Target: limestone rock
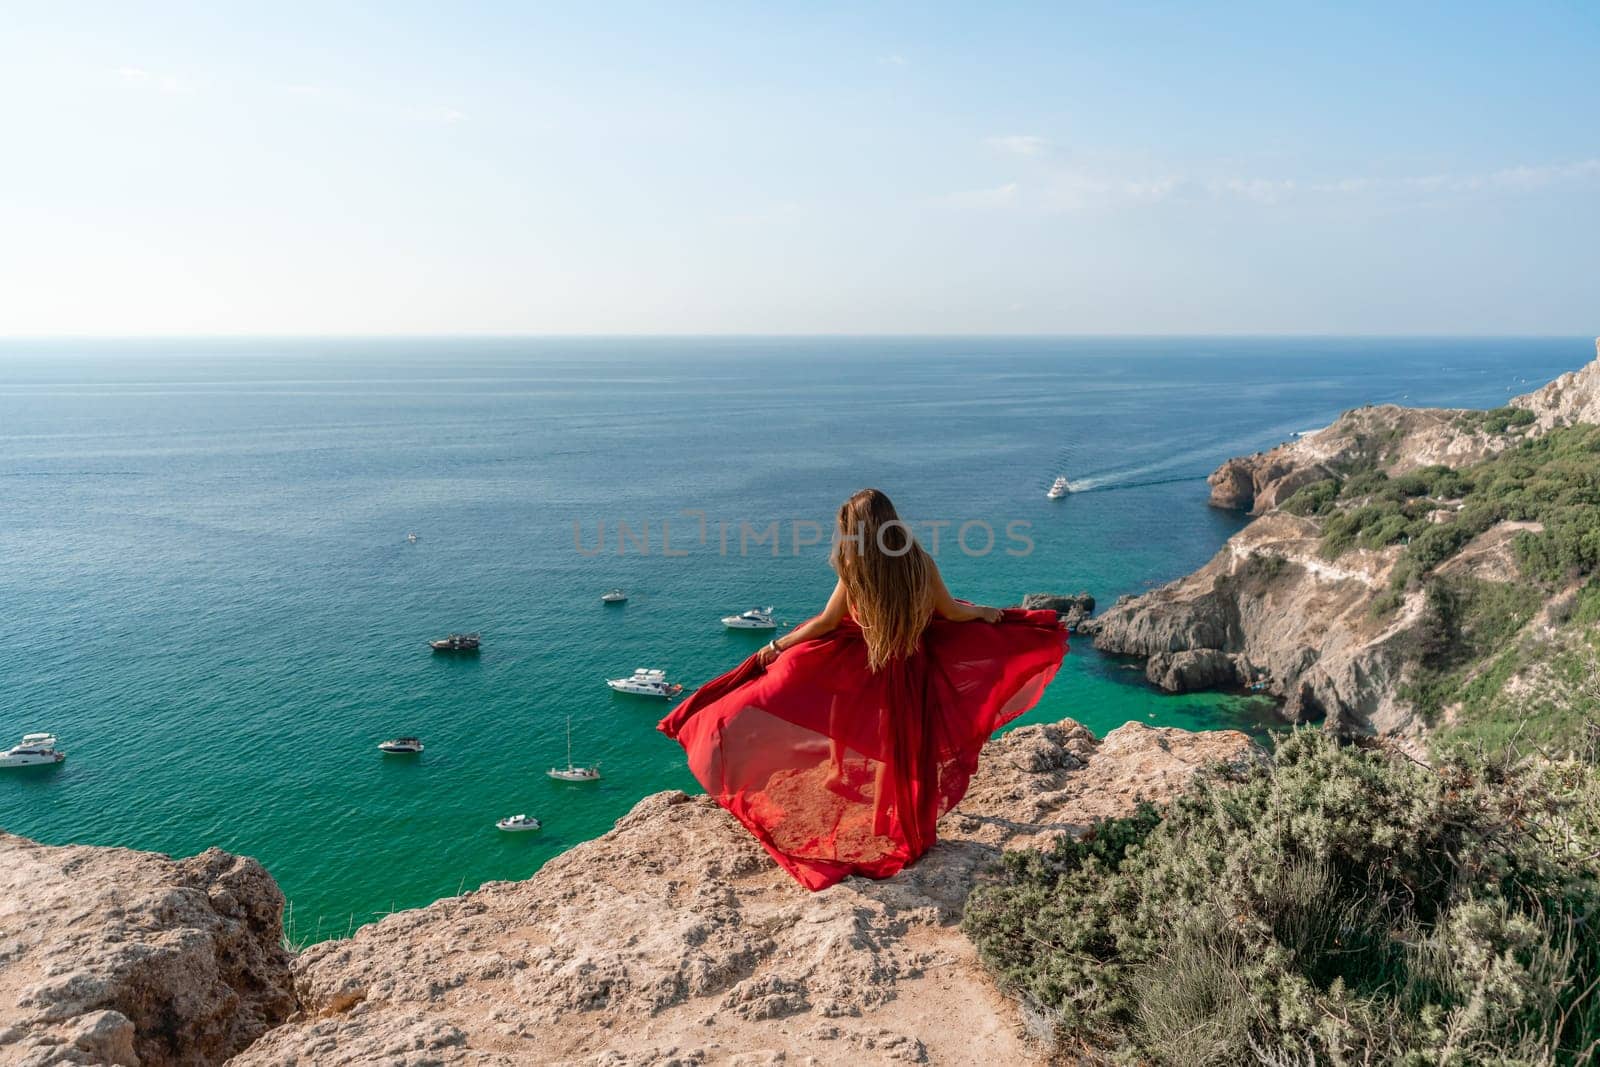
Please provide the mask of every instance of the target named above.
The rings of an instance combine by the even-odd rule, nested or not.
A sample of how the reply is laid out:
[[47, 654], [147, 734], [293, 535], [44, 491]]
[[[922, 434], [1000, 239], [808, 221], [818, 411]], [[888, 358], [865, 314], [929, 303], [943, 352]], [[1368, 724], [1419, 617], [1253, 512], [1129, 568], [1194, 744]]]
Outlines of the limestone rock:
[[[1321, 557], [1319, 523], [1287, 513], [1277, 507], [1302, 486], [1352, 465], [1375, 465], [1393, 476], [1435, 464], [1457, 467], [1473, 464], [1529, 437], [1578, 421], [1600, 423], [1600, 366], [1599, 360], [1511, 403], [1534, 412], [1534, 424], [1499, 434], [1489, 434], [1475, 413], [1381, 405], [1349, 411], [1330, 426], [1264, 453], [1228, 460], [1210, 478], [1213, 505], [1247, 509], [1258, 516], [1197, 572], [1141, 596], [1120, 598], [1111, 609], [1082, 625], [1103, 651], [1145, 657], [1147, 679], [1172, 692], [1245, 683], [1282, 699], [1282, 716], [1296, 722], [1324, 720], [1330, 728], [1352, 733], [1377, 733], [1415, 741], [1425, 726], [1401, 693], [1413, 660], [1410, 652], [1425, 603], [1414, 591], [1383, 611], [1373, 611], [1380, 597], [1391, 596], [1391, 577], [1402, 548], [1347, 551], [1334, 561]], [[1499, 582], [1521, 581], [1513, 550], [1516, 536], [1534, 526], [1505, 521], [1475, 538], [1439, 570]]]
[[1536, 391], [1513, 399], [1511, 405], [1532, 411], [1536, 418], [1535, 426], [1542, 430], [1579, 423], [1600, 424], [1600, 338], [1596, 338], [1597, 359], [1578, 370], [1564, 374]]
[[1179, 693], [1239, 684], [1239, 676], [1233, 656], [1216, 649], [1200, 649], [1175, 652], [1163, 652], [1150, 656], [1146, 663], [1146, 677], [1154, 684], [1170, 692]]
[[283, 895], [257, 862], [213, 849], [184, 861], [132, 850], [81, 846], [49, 847], [0, 832], [0, 1061], [31, 1063], [116, 1063], [136, 1067], [220, 1062], [289, 1016], [294, 1007], [289, 954], [282, 946]]
[[1081, 624], [1091, 616], [1095, 608], [1095, 598], [1086, 591], [1071, 595], [1061, 595], [1041, 593], [1029, 593], [1024, 598], [1020, 607], [1029, 610], [1053, 610], [1057, 613], [1066, 629], [1076, 632], [1080, 630]]
[[708, 798], [666, 792], [643, 799], [610, 833], [559, 856], [525, 882], [493, 884], [420, 910], [397, 913], [345, 940], [313, 946], [294, 969], [303, 1012], [234, 1059], [236, 1065], [411, 1063], [419, 1064], [1030, 1063], [1042, 1058], [1026, 1044], [1012, 1005], [987, 981], [957, 923], [977, 873], [1007, 848], [1042, 846], [1132, 808], [1140, 798], [1161, 801], [1182, 790], [1202, 766], [1260, 758], [1259, 750], [1236, 731], [1195, 734], [1128, 724], [1099, 741], [1071, 720], [1017, 729], [987, 745], [965, 801], [941, 820], [939, 844], [911, 868], [884, 882], [853, 878], [818, 894], [807, 893], [777, 868], [745, 830]]

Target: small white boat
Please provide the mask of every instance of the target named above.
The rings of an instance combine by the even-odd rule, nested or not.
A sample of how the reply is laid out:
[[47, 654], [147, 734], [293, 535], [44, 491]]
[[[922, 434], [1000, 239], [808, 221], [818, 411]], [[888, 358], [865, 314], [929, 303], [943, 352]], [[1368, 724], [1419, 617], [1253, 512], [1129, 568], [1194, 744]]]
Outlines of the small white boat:
[[634, 695], [664, 698], [670, 698], [682, 692], [682, 685], [668, 683], [663, 670], [638, 667], [630, 677], [607, 680], [606, 684], [616, 692]]
[[21, 742], [0, 755], [0, 767], [11, 767], [54, 764], [64, 761], [66, 754], [55, 749], [56, 739], [52, 733], [29, 733], [22, 737]]
[[615, 588], [603, 594], [599, 597], [603, 603], [610, 604], [625, 603], [628, 598], [626, 592], [619, 588]]
[[579, 767], [574, 764], [572, 758], [571, 727], [571, 719], [569, 715], [567, 722], [567, 733], [568, 763], [565, 769], [553, 767], [547, 771], [547, 776], [557, 781], [578, 782], [598, 781], [601, 777], [598, 765], [590, 767]]
[[419, 542], [419, 536], [414, 532], [408, 532], [406, 539], [408, 543], [415, 544]]
[[424, 744], [417, 737], [403, 737], [383, 741], [377, 746], [382, 752], [390, 754], [416, 754], [424, 751]]
[[732, 615], [722, 618], [723, 625], [730, 629], [745, 629], [768, 630], [773, 629], [777, 626], [772, 616], [773, 608], [769, 606], [763, 609], [751, 609], [737, 615]]
[[1055, 479], [1047, 493], [1047, 499], [1060, 499], [1071, 492], [1070, 484], [1068, 480], [1065, 476], [1060, 476]]
[[517, 832], [536, 831], [542, 828], [539, 819], [520, 813], [495, 822], [498, 830], [509, 832]]

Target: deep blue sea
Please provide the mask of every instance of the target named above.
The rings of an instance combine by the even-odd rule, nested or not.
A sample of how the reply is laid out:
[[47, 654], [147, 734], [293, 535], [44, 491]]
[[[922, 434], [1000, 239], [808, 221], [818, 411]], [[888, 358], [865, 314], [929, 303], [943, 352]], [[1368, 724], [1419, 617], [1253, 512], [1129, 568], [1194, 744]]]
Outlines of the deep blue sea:
[[[603, 831], [645, 793], [694, 786], [676, 746], [653, 730], [665, 706], [610, 693], [603, 679], [653, 665], [690, 686], [734, 665], [764, 639], [723, 630], [719, 616], [768, 603], [791, 625], [820, 607], [832, 585], [824, 545], [806, 546], [851, 491], [869, 484], [887, 491], [928, 540], [939, 522], [939, 563], [957, 596], [1006, 605], [1030, 591], [1090, 591], [1104, 600], [1179, 576], [1206, 561], [1243, 520], [1207, 507], [1204, 476], [1226, 457], [1270, 446], [1365, 402], [1493, 406], [1591, 358], [1589, 339], [1482, 340], [1226, 339], [435, 339], [406, 340], [0, 341], [0, 740], [52, 729], [70, 758], [58, 768], [0, 772], [0, 827], [50, 843], [83, 842], [189, 854], [213, 845], [259, 857], [287, 892], [296, 939], [317, 939], [492, 879], [525, 877], [555, 853]], [[1260, 729], [1271, 707], [1226, 695], [1164, 696], [1081, 639], [1044, 701], [1024, 722], [1073, 716], [1101, 733], [1126, 721]], [[542, 772], [564, 758], [568, 717], [579, 762], [601, 762], [598, 785], [553, 784]], [[479, 657], [431, 655], [424, 641], [463, 628], [484, 634]], [[374, 744], [402, 732], [425, 739], [420, 759], [382, 758]], [[537, 834], [497, 834], [495, 818], [535, 813], [546, 826]], [[1043, 494], [1058, 473], [1082, 490], [1056, 503]], [[630, 591], [626, 607], [604, 608], [597, 596], [614, 585]]]

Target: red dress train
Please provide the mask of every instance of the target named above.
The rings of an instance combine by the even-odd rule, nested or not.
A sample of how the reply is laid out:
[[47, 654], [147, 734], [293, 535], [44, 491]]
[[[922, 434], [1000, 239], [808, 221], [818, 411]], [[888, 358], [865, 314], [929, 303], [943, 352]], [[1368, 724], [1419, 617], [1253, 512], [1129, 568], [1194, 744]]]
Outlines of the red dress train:
[[750, 830], [777, 862], [810, 890], [820, 890], [851, 874], [887, 878], [915, 860], [934, 843], [937, 819], [963, 798], [983, 745], [993, 732], [1035, 705], [1067, 653], [1067, 637], [1053, 611], [1007, 610], [1000, 623], [930, 621], [917, 653], [870, 672], [862, 631], [848, 617], [831, 634], [790, 647], [767, 669], [754, 657], [702, 687], [659, 723], [659, 729], [684, 745], [691, 770], [710, 795]]

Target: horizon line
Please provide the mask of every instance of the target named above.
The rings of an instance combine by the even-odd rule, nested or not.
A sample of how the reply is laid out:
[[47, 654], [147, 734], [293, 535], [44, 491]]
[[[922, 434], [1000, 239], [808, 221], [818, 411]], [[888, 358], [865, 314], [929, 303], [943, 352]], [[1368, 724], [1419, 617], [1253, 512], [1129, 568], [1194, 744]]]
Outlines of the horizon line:
[[104, 333], [0, 333], [0, 342], [86, 341], [357, 340], [795, 340], [818, 339], [845, 340], [948, 340], [952, 339], [1017, 340], [1127, 340], [1242, 339], [1509, 340], [1590, 338], [1587, 332], [1510, 332], [1454, 333], [1417, 331], [1387, 332], [1267, 331], [1164, 332], [993, 332], [971, 331], [945, 332], [637, 332], [615, 333], [587, 332], [455, 331], [390, 333], [338, 332]]

